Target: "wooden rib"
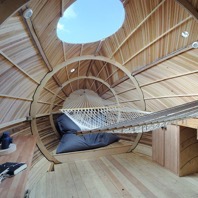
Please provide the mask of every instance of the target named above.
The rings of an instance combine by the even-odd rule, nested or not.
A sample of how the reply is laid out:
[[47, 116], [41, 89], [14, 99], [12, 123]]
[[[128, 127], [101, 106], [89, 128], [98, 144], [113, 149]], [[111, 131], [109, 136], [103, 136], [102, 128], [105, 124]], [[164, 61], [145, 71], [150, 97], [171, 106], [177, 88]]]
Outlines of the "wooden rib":
[[19, 0], [15, 1], [11, 0], [1, 0], [0, 3], [0, 27], [6, 20], [7, 19], [19, 10], [29, 2], [31, 0]]
[[[124, 82], [130, 78], [127, 76], [125, 76], [123, 77], [111, 85], [111, 88], [113, 88]], [[100, 96], [104, 95], [107, 91], [108, 93], [108, 89], [107, 89], [101, 93]], [[133, 88], [130, 90], [134, 90], [137, 88]], [[110, 98], [111, 98], [111, 97], [110, 96]]]
[[140, 73], [153, 67], [162, 62], [166, 61], [166, 60], [176, 56], [191, 49], [192, 49], [192, 44], [189, 45], [183, 48], [177, 50], [157, 60], [149, 64], [142, 66], [138, 69], [132, 72], [133, 77], [134, 76]]
[[166, 35], [175, 29], [180, 26], [184, 23], [193, 18], [191, 17], [193, 16], [190, 16], [188, 17], [177, 24], [171, 28], [167, 31], [162, 34], [158, 37], [148, 44], [146, 45], [141, 49], [133, 55], [122, 64], [125, 65], [139, 54], [146, 49], [152, 45]]
[[48, 160], [49, 161], [51, 161], [55, 163], [59, 163], [59, 161], [54, 158], [49, 152], [46, 148], [39, 136], [38, 130], [36, 126], [37, 125], [36, 123], [36, 119], [32, 119], [34, 120], [31, 120], [31, 126], [33, 134], [36, 138], [37, 146], [38, 146], [40, 150], [43, 154]]
[[[79, 75], [80, 69], [80, 65], [81, 67], [80, 62], [79, 60], [78, 62], [77, 73], [77, 77], [81, 76]], [[82, 54], [84, 45], [82, 44], [81, 43], [81, 47], [79, 56], [83, 55]], [[78, 90], [79, 88], [79, 79], [78, 81]]]
[[[114, 71], [111, 75], [107, 75], [109, 76], [104, 80], [105, 82], [119, 70], [118, 68], [116, 71]], [[97, 89], [96, 91], [98, 91], [102, 85], [100, 85]], [[99, 94], [100, 96], [104, 94]], [[106, 93], [106, 89], [104, 92]], [[108, 88], [108, 90], [109, 90], [109, 89]]]
[[192, 18], [193, 16], [194, 18], [198, 23], [198, 12], [197, 11], [189, 1], [185, 0], [175, 0], [178, 4], [182, 6], [191, 16], [192, 14]]
[[[108, 77], [104, 80], [105, 82], [115, 74], [119, 69], [118, 69], [112, 73], [110, 74], [112, 75], [108, 75]], [[100, 85], [97, 89], [96, 91], [98, 91], [102, 85]], [[101, 96], [105, 93], [100, 93], [102, 94], [98, 94]], [[104, 91], [102, 91], [106, 93], [106, 91], [106, 90]]]
[[196, 71], [188, 72], [181, 74], [169, 77], [158, 80], [148, 83], [141, 85], [140, 86], [141, 88], [147, 86], [157, 83], [172, 79], [177, 78], [184, 76], [190, 75], [198, 73], [198, 70], [194, 70]]
[[[98, 73], [97, 73], [96, 77], [98, 77], [107, 64], [107, 61], [102, 67]], [[95, 81], [94, 80], [90, 88], [90, 90], [93, 85]]]
[[41, 84], [33, 78], [25, 71], [21, 68], [15, 63], [5, 54], [0, 50], [0, 54], [11, 63], [13, 64], [11, 65], [15, 65], [14, 66], [18, 68], [16, 69], [18, 69], [25, 75], [29, 78], [34, 82], [37, 84]]
[[87, 73], [86, 71], [86, 75], [87, 77], [90, 71], [90, 67], [91, 68], [95, 61], [96, 60], [90, 60], [90, 62], [88, 66]]
[[33, 41], [35, 44], [41, 56], [49, 71], [52, 71], [53, 68], [51, 66], [43, 50], [37, 35], [35, 31], [32, 23], [30, 19], [26, 19], [28, 20], [24, 20], [24, 23], [27, 28], [28, 29]]
[[[67, 67], [65, 67], [68, 78], [68, 81], [70, 79]], [[72, 93], [73, 91], [73, 89], [71, 83], [69, 83]]]
[[[49, 92], [54, 95], [56, 93], [54, 92], [49, 89], [45, 87], [43, 88]], [[65, 99], [57, 95], [58, 98], [64, 101]]]
[[113, 88], [124, 82], [130, 78], [127, 76], [125, 76], [123, 77], [111, 85], [112, 89]]
[[[1, 51], [0, 50], [0, 54], [11, 63], [25, 75], [33, 81], [38, 85], [41, 84], [33, 78], [26, 72], [22, 69], [15, 63], [5, 54]], [[44, 89], [45, 89], [51, 93], [54, 94], [56, 94], [47, 88], [45, 86]], [[64, 99], [59, 96], [56, 96], [63, 100], [66, 100]]]
[[[33, 41], [34, 41], [35, 44], [43, 60], [49, 71], [52, 71], [53, 69], [48, 60], [44, 52], [40, 42], [34, 28], [32, 23], [30, 19], [26, 19], [28, 20], [24, 20], [25, 24], [29, 31]], [[59, 80], [56, 74], [54, 74], [53, 77], [54, 80], [59, 87], [63, 86], [62, 85]], [[63, 89], [63, 93], [67, 96], [65, 97], [68, 97], [66, 93], [65, 93]]]
[[[132, 100], [121, 101], [118, 103], [122, 103], [135, 102], [140, 101], [140, 99], [136, 99]], [[113, 97], [114, 96], [109, 96], [111, 97], [105, 98], [107, 100]]]
[[[99, 44], [98, 44], [96, 49], [94, 53], [94, 56], [96, 56], [100, 49], [101, 49], [103, 40], [100, 40]], [[91, 60], [88, 67], [86, 74], [87, 77], [89, 73], [91, 68], [95, 61], [96, 60]]]
[[61, 17], [63, 16], [64, 12], [64, 0], [60, 0], [60, 5], [61, 5], [60, 9], [60, 13]]
[[32, 119], [36, 118], [45, 117], [46, 116], [50, 116], [52, 114], [59, 114], [61, 112], [58, 111], [56, 112], [48, 113], [42, 114], [38, 114]]
[[136, 89], [134, 88], [130, 88], [130, 89], [117, 93], [117, 95], [121, 95], [122, 94]]
[[[144, 66], [141, 66], [140, 69], [138, 69], [132, 72], [133, 77], [134, 76], [157, 65], [158, 64], [167, 60], [182, 53], [187, 51], [191, 49], [192, 49], [192, 44], [189, 45], [185, 47], [175, 51], [171, 53], [166, 56], [159, 59], [151, 63]], [[124, 77], [115, 82], [111, 87], [114, 88], [116, 86], [117, 86], [122, 83], [129, 79], [129, 77], [128, 76], [124, 76]]]
[[162, 1], [148, 14], [141, 22], [137, 27], [133, 30], [132, 31], [122, 42], [112, 54], [111, 57], [112, 58], [115, 54], [123, 45], [139, 28], [143, 23], [145, 23], [148, 18], [160, 7], [161, 7], [161, 5], [167, 0], [164, 0]]
[[[52, 104], [49, 102], [42, 101], [38, 101], [38, 103], [50, 105]], [[62, 107], [62, 105], [56, 104], [54, 104], [54, 105]]]
[[4, 98], [8, 98], [20, 100], [28, 101], [32, 101], [32, 99], [19, 97], [8, 95], [4, 94], [0, 94], [0, 97]]
[[0, 129], [2, 129], [9, 126], [9, 127], [16, 124], [23, 122], [27, 120], [26, 118], [21, 118], [19, 119], [18, 119], [8, 122], [1, 124], [0, 125]]
[[198, 95], [198, 94], [184, 94], [186, 95], [182, 94], [184, 95], [181, 94], [179, 95], [169, 95], [157, 97], [145, 98], [145, 100], [161, 99], [168, 98], [184, 97], [197, 97]]
[[66, 51], [64, 42], [62, 40], [63, 52], [64, 56], [64, 60], [65, 62], [67, 58], [66, 55]]
[[[101, 61], [108, 62], [108, 63], [113, 65], [118, 68], [124, 73], [128, 76], [133, 83], [137, 90], [141, 103], [141, 109], [144, 110], [145, 108], [145, 104], [143, 94], [136, 79], [130, 74], [129, 70], [124, 67], [118, 62], [107, 57], [101, 56], [87, 55], [83, 55], [85, 56], [78, 57], [74, 57], [62, 63], [57, 65], [53, 70], [53, 71], [47, 74], [43, 79], [37, 89], [35, 93], [35, 94], [37, 98], [35, 101], [37, 101], [40, 93], [43, 88], [51, 77], [57, 72], [61, 69], [66, 68], [67, 68], [66, 66], [75, 62], [89, 60], [91, 59]], [[37, 110], [33, 108], [32, 111], [33, 114], [35, 114], [35, 110]], [[31, 104], [34, 104], [34, 100], [33, 103]]]

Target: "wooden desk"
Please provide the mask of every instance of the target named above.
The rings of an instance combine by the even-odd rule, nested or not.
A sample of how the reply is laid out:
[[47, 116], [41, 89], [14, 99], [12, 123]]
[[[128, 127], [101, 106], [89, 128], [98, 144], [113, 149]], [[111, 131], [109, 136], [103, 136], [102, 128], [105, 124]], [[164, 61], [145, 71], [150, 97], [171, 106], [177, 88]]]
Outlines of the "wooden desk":
[[24, 170], [13, 177], [5, 179], [0, 185], [0, 197], [3, 198], [23, 198], [25, 193], [25, 189], [29, 171], [31, 166], [32, 159], [36, 142], [36, 139], [31, 135], [27, 135], [29, 136], [21, 136], [13, 137], [13, 143], [15, 143], [17, 148], [14, 152], [0, 157], [0, 164], [2, 164], [6, 162], [23, 162], [27, 163], [28, 168]]

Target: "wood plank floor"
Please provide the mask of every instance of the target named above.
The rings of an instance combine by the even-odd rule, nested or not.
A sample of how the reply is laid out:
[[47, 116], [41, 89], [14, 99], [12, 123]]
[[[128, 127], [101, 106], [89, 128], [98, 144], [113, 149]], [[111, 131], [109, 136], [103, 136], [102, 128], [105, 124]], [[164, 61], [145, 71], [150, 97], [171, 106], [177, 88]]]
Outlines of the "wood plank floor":
[[67, 163], [56, 165], [54, 172], [47, 173], [34, 187], [30, 194], [30, 198], [75, 198], [73, 197], [82, 198], [90, 197], [93, 198], [119, 198], [123, 197], [127, 198], [131, 197], [138, 198], [136, 197], [155, 198], [175, 198], [179, 197], [184, 198], [198, 198], [198, 174], [194, 174], [186, 177], [179, 177], [155, 163], [147, 156], [139, 154], [129, 153], [123, 154], [104, 156], [97, 159], [91, 159]]

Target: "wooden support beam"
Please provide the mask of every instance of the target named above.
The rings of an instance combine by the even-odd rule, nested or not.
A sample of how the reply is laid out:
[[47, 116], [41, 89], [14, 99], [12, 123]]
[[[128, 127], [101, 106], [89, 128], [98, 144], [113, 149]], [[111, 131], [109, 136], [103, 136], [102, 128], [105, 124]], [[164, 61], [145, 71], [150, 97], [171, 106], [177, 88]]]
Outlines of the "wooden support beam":
[[[97, 54], [100, 50], [102, 46], [102, 42], [105, 40], [101, 40], [98, 45], [94, 53], [94, 56], [98, 55]], [[91, 60], [88, 67], [86, 74], [87, 77], [89, 73], [91, 68], [95, 61], [96, 60]]]
[[[51, 105], [51, 103], [49, 102], [42, 101], [38, 101], [38, 103], [49, 105]], [[62, 107], [62, 105], [56, 104], [52, 104], [54, 105]]]
[[161, 99], [170, 98], [185, 97], [197, 97], [198, 95], [198, 94], [182, 94], [184, 95], [181, 94], [179, 95], [168, 95], [156, 97], [145, 98], [143, 99], [148, 100]]
[[142, 26], [153, 13], [162, 6], [165, 1], [166, 0], [162, 0], [151, 12], [152, 13], [150, 13], [142, 20], [140, 24], [138, 24], [138, 26], [133, 30], [132, 31], [122, 42], [112, 54], [111, 57], [111, 59], [124, 44], [125, 43], [126, 43], [129, 38]]
[[[25, 71], [21, 68], [20, 67], [20, 66], [15, 63], [5, 54], [1, 51], [0, 50], [0, 54], [11, 63], [16, 67], [17, 67], [17, 70], [18, 68], [20, 72], [27, 76], [27, 77], [38, 85], [41, 83], [37, 81], [33, 78]], [[44, 89], [48, 91], [54, 95], [55, 93], [48, 89], [49, 88], [44, 87]], [[62, 100], [66, 100], [64, 99], [59, 96], [56, 97], [58, 97]]]
[[[81, 67], [80, 61], [78, 61], [77, 74], [78, 78], [80, 75], [80, 65]], [[79, 56], [83, 55], [82, 54], [84, 45], [82, 44], [81, 43], [81, 47]], [[79, 88], [79, 79], [78, 81], [78, 90]]]
[[25, 20], [24, 18], [24, 22], [27, 28], [28, 29], [33, 41], [35, 44], [40, 54], [43, 59], [43, 60], [47, 67], [49, 71], [52, 71], [53, 69], [48, 60], [45, 54], [38, 38], [32, 23], [30, 19]]
[[139, 69], [136, 70], [132, 72], [133, 77], [134, 76], [153, 67], [171, 58], [187, 51], [191, 49], [192, 49], [192, 44], [189, 45], [183, 48], [181, 48], [163, 57], [158, 59], [153, 62], [143, 66], [140, 66]]
[[138, 51], [125, 61], [122, 65], [126, 65], [127, 63], [133, 59], [142, 52], [155, 43], [163, 37], [172, 31], [188, 21], [189, 20], [193, 18], [190, 16], [188, 17], [177, 24], [162, 34], [158, 37], [156, 38], [152, 41], [146, 45]]
[[0, 125], [0, 129], [1, 129], [5, 128], [9, 126], [9, 127], [16, 124], [27, 121], [27, 118], [19, 118], [21, 119], [16, 119], [12, 121], [1, 124]]
[[[37, 35], [32, 23], [30, 19], [25, 20], [24, 18], [24, 22], [29, 31], [30, 35], [31, 35], [32, 39], [34, 42], [43, 60], [49, 71], [52, 71], [53, 69], [53, 68], [50, 64], [48, 60], [42, 47]], [[56, 75], [55, 73], [53, 76], [53, 78], [54, 80], [59, 87], [63, 86], [62, 85], [57, 76]], [[63, 92], [66, 96], [67, 97], [69, 96], [63, 91]]]
[[22, 100], [31, 102], [32, 100], [33, 99], [19, 97], [8, 95], [4, 94], [0, 94], [0, 99], [1, 97], [4, 98], [9, 98], [18, 100]]
[[194, 6], [193, 8], [193, 5], [187, 0], [174, 0], [183, 7], [198, 23], [198, 12]]
[[[97, 73], [96, 77], [98, 77], [104, 68], [106, 67], [107, 63], [107, 61], [102, 67], [98, 73]], [[92, 87], [95, 81], [95, 79], [91, 86]], [[90, 89], [91, 89], [91, 88], [90, 87]]]
[[[113, 88], [124, 82], [130, 78], [127, 76], [125, 76], [123, 77], [111, 85], [111, 88]], [[107, 89], [103, 91], [100, 95], [101, 96], [105, 94], [109, 89]], [[134, 87], [134, 89], [135, 89], [135, 88]]]
[[31, 0], [0, 0], [0, 26], [11, 16], [14, 14], [28, 3]]
[[147, 86], [161, 82], [168, 80], [175, 79], [173, 78], [178, 78], [184, 76], [190, 75], [198, 73], [198, 70], [195, 70], [195, 71], [183, 73], [178, 75], [172, 76], [158, 80], [148, 83], [141, 85], [140, 86], [141, 88]]
[[124, 82], [130, 78], [126, 75], [127, 76], [125, 76], [121, 78], [110, 86], [113, 88]]
[[40, 84], [38, 81], [33, 78], [24, 70], [18, 65], [11, 60], [6, 54], [1, 51], [0, 50], [0, 54], [6, 59], [13, 65], [23, 74], [29, 78], [31, 80], [38, 85], [39, 84]]

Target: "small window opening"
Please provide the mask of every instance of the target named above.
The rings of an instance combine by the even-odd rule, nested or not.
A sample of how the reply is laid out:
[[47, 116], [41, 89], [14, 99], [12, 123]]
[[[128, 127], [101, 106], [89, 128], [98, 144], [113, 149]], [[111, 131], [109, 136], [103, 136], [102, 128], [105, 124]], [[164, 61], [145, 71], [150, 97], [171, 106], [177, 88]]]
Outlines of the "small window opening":
[[94, 42], [105, 39], [113, 34], [119, 30], [123, 23], [125, 18], [125, 11], [122, 2], [119, 0], [78, 0], [66, 9], [63, 15], [59, 20], [57, 26], [57, 34], [58, 38], [64, 42], [75, 44], [80, 44]]

